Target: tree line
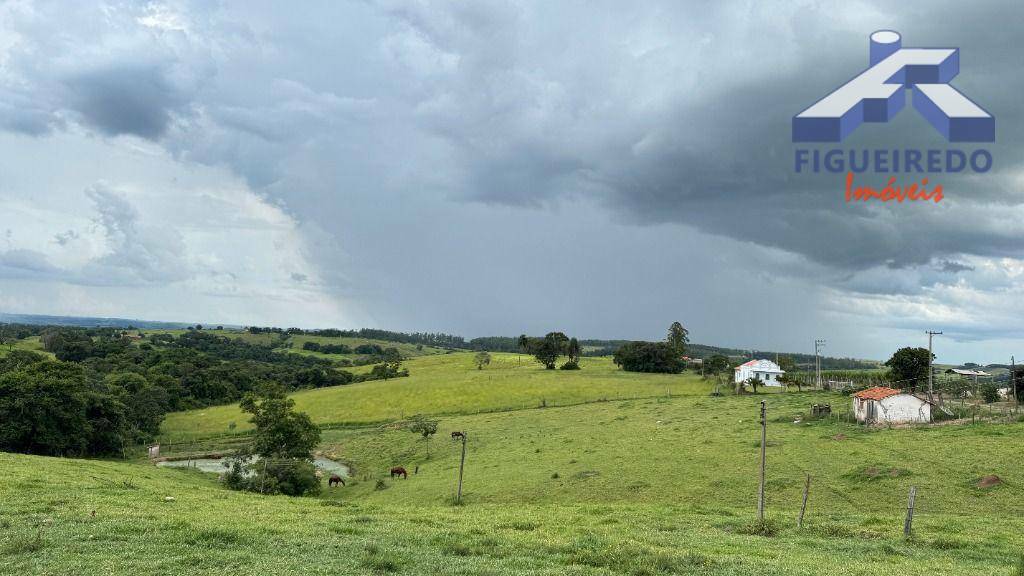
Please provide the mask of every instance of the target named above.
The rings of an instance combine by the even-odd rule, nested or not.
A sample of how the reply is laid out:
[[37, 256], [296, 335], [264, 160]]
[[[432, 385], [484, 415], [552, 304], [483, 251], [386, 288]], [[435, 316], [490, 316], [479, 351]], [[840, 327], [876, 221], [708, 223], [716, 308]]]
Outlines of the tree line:
[[338, 369], [336, 363], [328, 359], [288, 353], [265, 346], [195, 330], [178, 336], [160, 332], [137, 342], [120, 331], [51, 327], [39, 334], [45, 350], [53, 353], [56, 360], [35, 352], [13, 350], [0, 360], [0, 450], [38, 454], [80, 456], [117, 454], [129, 445], [152, 440], [167, 412], [239, 401], [247, 395], [275, 385], [286, 392], [409, 375], [397, 353], [384, 355], [369, 373], [357, 375]]

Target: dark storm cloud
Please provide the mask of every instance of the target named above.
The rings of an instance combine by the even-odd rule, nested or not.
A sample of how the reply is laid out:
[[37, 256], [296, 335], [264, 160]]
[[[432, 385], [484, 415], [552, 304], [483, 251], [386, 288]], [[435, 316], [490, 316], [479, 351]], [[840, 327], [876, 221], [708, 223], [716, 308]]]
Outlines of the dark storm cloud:
[[[1023, 226], [1002, 219], [1005, 208], [1019, 209], [1024, 200], [1014, 174], [1022, 169], [1019, 94], [1024, 92], [1024, 63], [1008, 55], [1024, 24], [1024, 8], [927, 3], [891, 7], [847, 21], [832, 16], [828, 8], [777, 9], [784, 19], [769, 33], [753, 7], [745, 19], [721, 8], [688, 18], [679, 18], [680, 34], [656, 50], [633, 56], [608, 48], [604, 36], [580, 37], [573, 28], [600, 25], [598, 18], [566, 23], [548, 37], [534, 38], [525, 30], [518, 31], [538, 46], [517, 45], [494, 67], [466, 66], [444, 85], [444, 99], [461, 99], [443, 122], [433, 118], [431, 125], [461, 151], [464, 196], [485, 203], [536, 206], [569, 194], [599, 195], [622, 221], [638, 224], [682, 223], [707, 232], [790, 251], [838, 269], [862, 270], [883, 264], [895, 269], [923, 265], [954, 254], [1024, 257]], [[992, 147], [998, 168], [982, 176], [940, 176], [947, 198], [943, 206], [857, 206], [843, 202], [843, 175], [794, 174], [790, 117], [866, 67], [869, 32], [880, 27], [902, 30], [906, 46], [961, 46], [961, 73], [955, 84], [997, 116], [999, 140]], [[946, 142], [908, 105], [891, 124], [863, 126], [842, 145], [851, 148], [946, 148]], [[461, 34], [436, 42], [436, 48], [475, 62], [474, 48], [487, 41], [485, 33], [473, 34], [475, 22], [454, 9], [430, 20], [398, 13], [428, 38], [438, 38], [436, 22], [459, 21]], [[697, 78], [693, 91], [676, 90], [669, 81], [642, 72], [653, 65], [683, 85]], [[601, 56], [595, 64], [558, 39], [558, 31]], [[750, 52], [748, 63], [728, 64], [728, 53]], [[605, 66], [603, 84], [591, 82], [590, 68]], [[881, 177], [864, 176], [864, 184], [882, 187]], [[636, 11], [624, 9], [623, 22], [637, 21]], [[655, 100], [659, 105], [636, 107], [636, 101]], [[628, 92], [615, 91], [623, 83], [631, 84]], [[565, 72], [577, 65], [586, 73]]]
[[[326, 287], [341, 300], [356, 299], [390, 328], [460, 331], [471, 335], [564, 327], [595, 336], [659, 337], [666, 310], [678, 310], [709, 338], [737, 338], [732, 327], [768, 307], [785, 323], [797, 316], [803, 329], [757, 335], [763, 345], [786, 337], [803, 342], [825, 321], [816, 310], [856, 311], [867, 326], [895, 326], [970, 310], [991, 321], [1019, 284], [1016, 261], [994, 265], [991, 259], [1024, 257], [1024, 206], [1020, 92], [1024, 92], [1024, 67], [1015, 49], [1022, 41], [1024, 7], [1014, 4], [942, 2], [646, 2], [378, 1], [315, 4], [193, 3], [110, 4], [102, 11], [44, 2], [26, 4], [23, 17], [0, 19], [14, 39], [0, 68], [0, 127], [35, 136], [66, 132], [121, 136], [112, 145], [135, 146], [131, 136], [154, 141], [187, 171], [197, 164], [227, 169], [249, 189], [295, 218], [319, 271], [292, 282]], [[975, 177], [943, 177], [947, 199], [940, 205], [846, 205], [840, 175], [794, 175], [791, 117], [866, 66], [869, 34], [879, 28], [897, 28], [908, 46], [960, 46], [961, 72], [954, 84], [997, 117], [996, 171]], [[135, 285], [171, 281], [184, 276], [181, 239], [165, 231], [144, 229], [120, 196], [95, 190], [91, 194], [110, 253], [96, 259], [88, 277]], [[842, 147], [947, 147], [910, 106], [893, 123], [862, 126]], [[146, 189], [146, 177], [112, 164], [111, 171], [127, 173], [138, 191]], [[726, 293], [734, 304], [724, 311], [705, 300]]]
[[182, 112], [188, 101], [167, 78], [167, 71], [159, 65], [130, 64], [114, 65], [74, 75], [64, 81], [68, 94], [68, 104], [71, 109], [79, 113], [86, 124], [109, 136], [129, 134], [152, 140], [158, 139], [165, 133], [174, 114]]

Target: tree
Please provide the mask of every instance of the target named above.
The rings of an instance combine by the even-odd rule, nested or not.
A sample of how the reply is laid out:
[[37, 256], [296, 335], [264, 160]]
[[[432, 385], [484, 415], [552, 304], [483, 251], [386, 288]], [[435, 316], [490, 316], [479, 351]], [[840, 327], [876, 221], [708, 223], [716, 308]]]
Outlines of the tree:
[[985, 403], [991, 403], [996, 402], [1000, 399], [999, 386], [992, 382], [983, 383], [980, 388], [981, 396]]
[[428, 460], [430, 456], [429, 447], [429, 440], [438, 431], [438, 421], [429, 419], [422, 415], [416, 415], [411, 418], [408, 428], [411, 432], [417, 433], [421, 435], [426, 446], [426, 453]]
[[686, 346], [689, 341], [688, 334], [688, 330], [683, 327], [681, 323], [677, 322], [673, 322], [670, 327], [668, 332], [667, 341], [676, 353], [681, 356], [685, 354]]
[[261, 395], [247, 394], [240, 404], [242, 410], [252, 415], [250, 421], [256, 428], [252, 441], [251, 450], [255, 455], [267, 458], [279, 458], [310, 459], [312, 452], [320, 441], [320, 429], [314, 425], [308, 415], [294, 410], [294, 400], [286, 397], [283, 390], [276, 386], [268, 386]]
[[751, 387], [754, 394], [756, 394], [758, 386], [762, 383], [759, 377], [755, 375], [749, 378], [745, 382], [745, 384]]
[[927, 380], [930, 363], [935, 357], [925, 348], [917, 348], [905, 347], [898, 349], [885, 364], [891, 369], [892, 380], [902, 388], [908, 388], [915, 389], [918, 384]]
[[517, 340], [517, 345], [520, 352], [519, 362], [521, 365], [521, 354], [529, 351], [530, 340], [525, 334], [521, 334]]
[[482, 370], [484, 366], [489, 365], [491, 361], [491, 356], [488, 352], [482, 351], [477, 353], [474, 357], [474, 361], [477, 366], [478, 370]]
[[316, 476], [312, 452], [320, 440], [320, 429], [312, 423], [308, 415], [294, 410], [294, 401], [286, 396], [279, 386], [268, 386], [259, 395], [248, 393], [239, 404], [243, 411], [252, 414], [250, 421], [256, 426], [250, 445], [238, 453], [232, 460], [230, 469], [223, 479], [230, 488], [270, 494], [281, 493], [295, 496], [319, 493], [321, 481]]
[[530, 347], [537, 361], [545, 366], [546, 369], [555, 369], [556, 363], [559, 357], [565, 353], [569, 339], [564, 333], [558, 332], [551, 332], [541, 339], [530, 341]]
[[779, 366], [785, 373], [778, 379], [783, 383], [787, 385], [791, 384], [796, 385], [798, 391], [802, 391], [800, 379], [796, 375], [798, 368], [795, 362], [791, 356], [779, 356]]
[[680, 373], [685, 366], [683, 361], [672, 345], [664, 342], [630, 342], [617, 349], [613, 356], [613, 362], [625, 371], [655, 373]]
[[39, 354], [3, 358], [4, 369], [0, 375], [0, 450], [41, 455], [84, 455], [88, 453], [89, 439], [92, 429], [86, 413], [90, 395], [83, 371], [80, 366], [44, 360]]
[[730, 363], [728, 357], [721, 354], [715, 354], [704, 360], [703, 365], [705, 375], [716, 375], [728, 371]]
[[566, 346], [566, 354], [568, 358], [567, 362], [562, 365], [560, 369], [567, 370], [579, 370], [579, 361], [582, 351], [581, 347], [576, 337], [571, 338]]

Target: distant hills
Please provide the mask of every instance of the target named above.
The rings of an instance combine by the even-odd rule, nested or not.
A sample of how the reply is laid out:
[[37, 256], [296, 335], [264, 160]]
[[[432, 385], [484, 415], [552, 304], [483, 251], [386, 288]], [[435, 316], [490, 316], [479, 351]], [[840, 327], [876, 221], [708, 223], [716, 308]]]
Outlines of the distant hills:
[[79, 327], [131, 327], [147, 329], [183, 329], [193, 325], [188, 323], [151, 321], [136, 319], [93, 317], [61, 316], [26, 314], [12, 314], [0, 312], [0, 323], [38, 325], [72, 326]]
[[[0, 313], [0, 323], [17, 324], [70, 326], [79, 327], [106, 327], [150, 329], [186, 329], [196, 323], [169, 322], [121, 318], [66, 316]], [[687, 355], [696, 358], [706, 358], [716, 354], [723, 354], [733, 359], [742, 358], [764, 358], [773, 360], [780, 355], [790, 356], [802, 368], [813, 366], [814, 356], [810, 354], [731, 348], [690, 343], [687, 348]], [[518, 340], [513, 337], [479, 337], [468, 341], [456, 336], [442, 335], [448, 338], [448, 348], [461, 349], [514, 352], [518, 351]], [[867, 369], [879, 367], [879, 362], [868, 360], [822, 356], [822, 369]], [[584, 356], [609, 355], [628, 340], [583, 339]], [[427, 334], [410, 334], [380, 330], [365, 329], [358, 331], [361, 335], [387, 340], [416, 342], [438, 336]], [[242, 328], [238, 325], [223, 325], [227, 328]], [[431, 339], [431, 345], [439, 345]]]

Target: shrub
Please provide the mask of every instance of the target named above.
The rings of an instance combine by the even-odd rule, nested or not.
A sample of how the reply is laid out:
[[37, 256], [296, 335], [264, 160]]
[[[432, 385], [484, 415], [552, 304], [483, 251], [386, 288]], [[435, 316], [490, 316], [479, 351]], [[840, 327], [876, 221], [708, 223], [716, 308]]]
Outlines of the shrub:
[[267, 494], [282, 494], [292, 496], [317, 495], [321, 489], [321, 483], [316, 474], [315, 466], [308, 460], [284, 458], [264, 458], [246, 466], [237, 458], [223, 477], [223, 481], [228, 488]]
[[985, 403], [991, 403], [996, 402], [1000, 399], [999, 388], [996, 384], [989, 382], [991, 383], [986, 383], [981, 386], [981, 396]]
[[741, 526], [736, 532], [740, 534], [751, 535], [770, 537], [777, 535], [780, 529], [777, 523], [771, 519], [765, 519], [763, 520], [756, 520], [748, 524]]

